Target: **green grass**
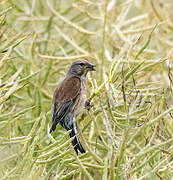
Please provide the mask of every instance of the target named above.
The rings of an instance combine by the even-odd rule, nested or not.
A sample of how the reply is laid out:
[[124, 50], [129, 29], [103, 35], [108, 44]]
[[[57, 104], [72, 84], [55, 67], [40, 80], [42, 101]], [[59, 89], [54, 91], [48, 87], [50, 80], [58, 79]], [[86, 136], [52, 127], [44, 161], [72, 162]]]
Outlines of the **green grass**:
[[[173, 176], [173, 165], [172, 160], [173, 156], [173, 102], [172, 57], [173, 38], [172, 1], [153, 0], [149, 1], [139, 0], [132, 1], [118, 0], [111, 6], [112, 1], [104, 0], [82, 0], [78, 1], [64, 0], [0, 0], [0, 7], [0, 179], [96, 179], [111, 180], [115, 179], [122, 180], [126, 179], [151, 180], [164, 179], [171, 180]], [[77, 156], [72, 147], [68, 132], [58, 125], [56, 131], [51, 134], [48, 133], [51, 125], [51, 106], [52, 96], [57, 84], [63, 79], [71, 63], [77, 59], [87, 59], [95, 65], [97, 70], [89, 74], [87, 83], [88, 95], [94, 106], [85, 118], [83, 114], [78, 117], [80, 138], [87, 153]]]

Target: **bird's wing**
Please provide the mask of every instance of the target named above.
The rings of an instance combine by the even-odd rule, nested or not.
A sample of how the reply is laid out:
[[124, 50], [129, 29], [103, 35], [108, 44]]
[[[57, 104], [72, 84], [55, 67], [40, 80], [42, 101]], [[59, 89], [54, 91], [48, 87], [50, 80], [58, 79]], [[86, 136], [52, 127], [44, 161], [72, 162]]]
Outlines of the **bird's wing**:
[[75, 77], [66, 77], [59, 85], [56, 89], [54, 95], [53, 99], [52, 116], [52, 126], [54, 125], [53, 129], [51, 130], [55, 130], [56, 126], [66, 115], [70, 110], [71, 107], [72, 109], [77, 97], [80, 93], [81, 86], [81, 82], [79, 78]]

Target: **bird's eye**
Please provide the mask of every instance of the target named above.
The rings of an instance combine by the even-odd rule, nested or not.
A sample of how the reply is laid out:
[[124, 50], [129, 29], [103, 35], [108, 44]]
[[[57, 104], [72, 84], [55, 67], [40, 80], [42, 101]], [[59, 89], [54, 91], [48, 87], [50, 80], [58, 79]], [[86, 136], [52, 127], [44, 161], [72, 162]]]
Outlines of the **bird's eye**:
[[84, 66], [84, 63], [80, 63], [80, 66]]

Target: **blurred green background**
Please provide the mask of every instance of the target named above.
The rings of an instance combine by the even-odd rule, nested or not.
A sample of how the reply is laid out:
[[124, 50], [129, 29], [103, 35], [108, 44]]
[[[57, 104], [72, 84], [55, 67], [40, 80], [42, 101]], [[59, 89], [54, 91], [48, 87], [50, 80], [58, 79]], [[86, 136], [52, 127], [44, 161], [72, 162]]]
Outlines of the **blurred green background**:
[[[172, 88], [173, 82], [172, 78], [173, 56], [173, 4], [172, 0], [83, 0], [0, 0], [0, 179], [96, 179], [101, 180], [125, 179], [132, 180], [137, 179], [154, 180], [161, 179], [171, 180], [173, 176], [173, 117], [172, 113], [173, 109]], [[94, 106], [85, 118], [82, 113], [78, 119], [80, 139], [87, 152], [77, 157], [72, 148], [68, 134], [61, 126], [57, 126], [56, 131], [50, 135], [49, 130], [51, 123], [51, 103], [53, 93], [57, 85], [64, 77], [71, 63], [78, 59], [86, 59], [96, 65], [97, 71], [89, 74], [87, 83], [88, 95]]]

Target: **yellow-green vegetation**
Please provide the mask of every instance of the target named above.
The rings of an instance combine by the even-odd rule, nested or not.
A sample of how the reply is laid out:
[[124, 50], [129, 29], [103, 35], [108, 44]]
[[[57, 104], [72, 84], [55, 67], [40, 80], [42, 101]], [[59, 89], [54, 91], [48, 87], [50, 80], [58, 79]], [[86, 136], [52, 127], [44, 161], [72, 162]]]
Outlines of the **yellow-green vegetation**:
[[[62, 0], [0, 0], [0, 7], [0, 179], [76, 179], [131, 180], [151, 180], [171, 180], [173, 176], [173, 76], [172, 70], [173, 66], [173, 0]], [[58, 125], [56, 131], [50, 135], [49, 130], [51, 123], [51, 106], [52, 96], [56, 86], [64, 77], [71, 63], [75, 60], [85, 58], [97, 66], [95, 72], [89, 74], [87, 83], [88, 89], [88, 95], [94, 106], [86, 117], [82, 114], [78, 119], [80, 139], [87, 152], [77, 157], [72, 147], [68, 132]]]

